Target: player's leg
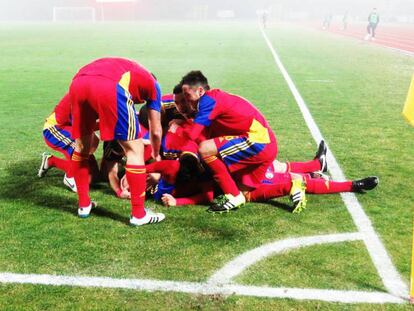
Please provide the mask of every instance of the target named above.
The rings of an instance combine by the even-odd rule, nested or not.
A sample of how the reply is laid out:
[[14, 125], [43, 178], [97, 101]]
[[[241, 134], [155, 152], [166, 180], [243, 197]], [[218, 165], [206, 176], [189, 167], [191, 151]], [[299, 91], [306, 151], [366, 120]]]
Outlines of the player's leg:
[[378, 184], [379, 180], [377, 177], [368, 177], [360, 180], [339, 182], [335, 181], [327, 181], [321, 178], [311, 178], [309, 174], [305, 175], [306, 183], [306, 192], [314, 194], [325, 194], [345, 192], [362, 192], [365, 190], [371, 190], [375, 188]]
[[42, 162], [38, 172], [38, 177], [44, 177], [49, 169], [55, 167], [63, 171], [68, 175], [71, 175], [70, 170], [70, 159], [74, 150], [75, 144], [74, 140], [71, 137], [71, 131], [70, 127], [62, 127], [55, 125], [46, 127], [43, 131], [43, 135], [45, 142], [51, 149], [59, 152], [64, 155], [65, 159], [54, 156], [47, 153], [43, 153], [42, 158]]
[[202, 142], [199, 146], [199, 150], [198, 151], [201, 156], [203, 160], [212, 172], [214, 180], [215, 180], [223, 192], [224, 194], [216, 204], [215, 204], [217, 211], [221, 211], [225, 212], [239, 207], [245, 203], [245, 199], [243, 194], [241, 193], [232, 177], [231, 176], [225, 163], [220, 159], [219, 155], [219, 151], [217, 147], [214, 139], [210, 139]]
[[326, 157], [327, 149], [325, 142], [322, 140], [319, 145], [315, 156], [313, 160], [304, 162], [287, 162], [287, 171], [294, 173], [309, 173], [319, 171], [325, 173], [328, 169]]
[[[121, 85], [116, 85], [116, 99], [109, 107], [113, 110], [109, 113], [108, 109], [100, 115], [100, 127], [106, 128], [107, 140], [117, 139], [123, 149], [127, 159], [125, 170], [131, 196], [131, 213], [130, 224], [137, 226], [156, 223], [161, 221], [166, 217], [161, 213], [156, 213], [144, 207], [146, 187], [146, 171], [144, 159], [144, 143], [139, 137], [139, 124], [133, 101], [130, 97], [129, 93], [125, 91]], [[103, 125], [113, 123], [113, 129]], [[101, 127], [102, 120], [104, 123]]]

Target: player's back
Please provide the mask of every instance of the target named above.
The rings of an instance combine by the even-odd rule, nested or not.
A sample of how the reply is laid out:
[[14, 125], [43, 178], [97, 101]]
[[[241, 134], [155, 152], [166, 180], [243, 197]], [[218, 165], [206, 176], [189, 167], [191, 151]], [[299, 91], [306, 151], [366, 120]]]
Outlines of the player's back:
[[267, 122], [264, 117], [256, 107], [247, 100], [242, 97], [222, 91], [218, 89], [208, 90], [204, 96], [206, 101], [210, 101], [214, 106], [209, 119], [212, 120], [210, 128], [210, 133], [211, 137], [215, 137], [223, 135], [243, 135], [251, 131], [254, 120], [264, 127], [269, 129], [271, 131]]
[[124, 73], [130, 71], [139, 72], [143, 72], [149, 74], [147, 70], [136, 62], [125, 58], [113, 57], [107, 57], [98, 59], [86, 65], [79, 70], [75, 77], [82, 76], [99, 76], [107, 78], [112, 80], [116, 82], [120, 81], [121, 78]]

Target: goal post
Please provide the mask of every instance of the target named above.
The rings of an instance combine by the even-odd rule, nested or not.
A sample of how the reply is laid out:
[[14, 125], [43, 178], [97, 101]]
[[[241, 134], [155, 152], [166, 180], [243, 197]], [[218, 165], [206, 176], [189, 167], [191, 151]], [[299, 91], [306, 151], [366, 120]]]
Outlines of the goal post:
[[67, 7], [53, 7], [53, 22], [62, 22], [60, 21], [67, 22], [77, 21], [84, 22], [96, 22], [96, 9], [93, 7]]

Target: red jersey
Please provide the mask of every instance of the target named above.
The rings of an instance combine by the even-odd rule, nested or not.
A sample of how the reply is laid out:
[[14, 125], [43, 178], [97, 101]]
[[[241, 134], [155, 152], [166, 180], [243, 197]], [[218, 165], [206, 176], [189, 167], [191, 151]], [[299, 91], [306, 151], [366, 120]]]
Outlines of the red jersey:
[[197, 126], [186, 133], [191, 139], [196, 140], [203, 127], [207, 127], [209, 139], [222, 136], [247, 136], [251, 142], [267, 144], [275, 141], [274, 135], [263, 115], [259, 111], [259, 110], [244, 98], [228, 93], [218, 89], [214, 89], [206, 92], [200, 99], [198, 105], [198, 111], [193, 121]]
[[46, 124], [45, 122], [44, 128], [48, 128], [52, 126], [58, 125], [59, 126], [70, 126], [71, 124], [71, 104], [69, 95], [68, 93], [64, 95], [64, 96], [60, 101], [55, 107], [52, 114], [46, 119]]
[[75, 76], [74, 79], [81, 76], [94, 76], [101, 77], [112, 80], [129, 92], [134, 103], [140, 103], [147, 102], [148, 108], [160, 111], [161, 99], [161, 93], [160, 88], [155, 79], [149, 71], [139, 64], [131, 60], [122, 58], [101, 58], [90, 63], [81, 68]]

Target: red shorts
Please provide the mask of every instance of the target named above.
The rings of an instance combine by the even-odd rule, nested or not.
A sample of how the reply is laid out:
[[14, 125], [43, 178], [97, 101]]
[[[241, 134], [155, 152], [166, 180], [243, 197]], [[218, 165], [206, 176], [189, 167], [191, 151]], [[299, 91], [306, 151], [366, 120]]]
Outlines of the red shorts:
[[59, 152], [63, 154], [66, 159], [70, 160], [75, 148], [75, 143], [71, 136], [71, 130], [72, 132], [71, 126], [63, 126], [55, 125], [44, 129], [43, 132], [44, 139], [47, 145], [54, 150]]
[[256, 188], [260, 186], [268, 168], [276, 158], [277, 154], [277, 143], [273, 138], [270, 143], [265, 144], [252, 142], [246, 136], [225, 136], [214, 138], [215, 144], [219, 152], [221, 158], [228, 168], [235, 181], [244, 185], [250, 188]]
[[101, 140], [108, 141], [115, 140], [136, 140], [139, 136], [139, 124], [133, 101], [129, 92], [116, 82], [106, 78], [97, 76], [85, 76], [77, 76], [72, 82], [69, 92], [72, 105], [72, 138], [75, 139], [94, 133], [96, 121], [99, 119], [99, 127]]

